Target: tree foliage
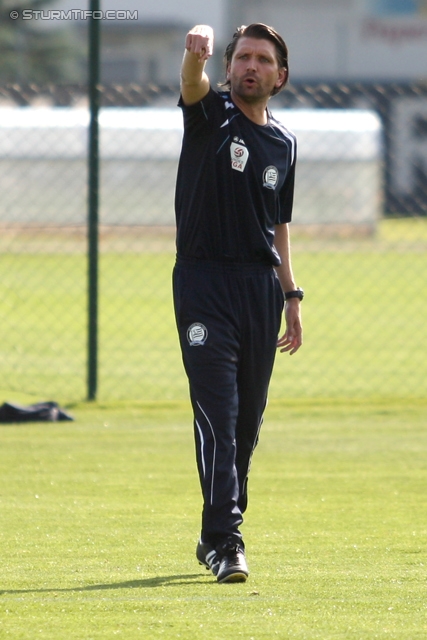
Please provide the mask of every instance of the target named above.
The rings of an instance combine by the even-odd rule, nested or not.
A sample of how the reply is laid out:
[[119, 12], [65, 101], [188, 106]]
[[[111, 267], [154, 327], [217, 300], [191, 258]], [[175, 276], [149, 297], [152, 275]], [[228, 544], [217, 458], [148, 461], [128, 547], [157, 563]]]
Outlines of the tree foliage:
[[[52, 0], [27, 0], [12, 3], [5, 0], [0, 0], [0, 84], [15, 83], [45, 83], [49, 82], [58, 83], [77, 82], [82, 80], [82, 74], [84, 55], [77, 33], [72, 24], [64, 26], [58, 23], [57, 27], [40, 20], [22, 20], [22, 14], [23, 10], [46, 10], [56, 3]], [[20, 16], [16, 19], [11, 19], [11, 11], [17, 11]]]

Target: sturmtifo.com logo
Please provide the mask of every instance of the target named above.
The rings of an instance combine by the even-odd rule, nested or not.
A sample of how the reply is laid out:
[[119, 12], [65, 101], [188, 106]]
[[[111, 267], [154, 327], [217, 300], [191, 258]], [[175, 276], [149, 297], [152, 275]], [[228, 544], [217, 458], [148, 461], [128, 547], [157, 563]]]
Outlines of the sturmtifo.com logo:
[[188, 328], [187, 333], [187, 338], [190, 346], [201, 346], [205, 343], [208, 336], [208, 332], [206, 327], [200, 323], [194, 323]]
[[138, 10], [109, 10], [105, 11], [97, 10], [70, 9], [66, 10], [52, 10], [24, 9], [22, 10], [13, 10], [9, 12], [9, 17], [13, 20], [17, 20], [21, 18], [23, 20], [40, 20], [53, 21], [58, 20], [62, 21], [71, 20], [86, 20], [90, 19], [97, 20], [138, 20]]

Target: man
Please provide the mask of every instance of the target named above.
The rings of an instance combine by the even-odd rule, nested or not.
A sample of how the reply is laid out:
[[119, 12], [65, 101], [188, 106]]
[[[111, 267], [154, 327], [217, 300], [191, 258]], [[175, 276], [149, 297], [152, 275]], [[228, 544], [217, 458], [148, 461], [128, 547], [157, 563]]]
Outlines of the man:
[[[295, 137], [273, 118], [267, 107], [269, 99], [286, 85], [288, 74], [287, 48], [281, 37], [269, 26], [254, 24], [237, 30], [225, 54], [227, 92], [214, 92], [205, 71], [205, 65], [213, 50], [213, 30], [205, 25], [198, 25], [187, 34], [181, 72], [181, 106], [184, 117], [184, 135], [176, 186], [177, 258], [173, 278], [175, 312], [185, 370], [188, 376], [193, 410], [197, 464], [203, 496], [201, 537], [196, 550], [197, 559], [215, 574], [219, 583], [245, 581], [248, 575], [244, 544], [240, 528], [247, 505], [247, 482], [252, 455], [258, 440], [276, 349], [294, 354], [303, 342], [299, 307], [304, 293], [296, 285], [291, 266], [288, 225], [291, 219], [296, 153]], [[285, 299], [286, 332], [277, 340]]]

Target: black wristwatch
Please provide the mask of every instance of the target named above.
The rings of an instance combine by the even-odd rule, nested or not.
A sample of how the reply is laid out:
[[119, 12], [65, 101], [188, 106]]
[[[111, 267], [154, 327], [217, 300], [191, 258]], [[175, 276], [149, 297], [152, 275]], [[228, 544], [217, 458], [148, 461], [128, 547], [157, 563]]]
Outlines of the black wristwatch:
[[290, 300], [288, 299], [296, 298], [302, 301], [304, 297], [304, 290], [298, 287], [296, 290], [285, 292], [285, 300]]

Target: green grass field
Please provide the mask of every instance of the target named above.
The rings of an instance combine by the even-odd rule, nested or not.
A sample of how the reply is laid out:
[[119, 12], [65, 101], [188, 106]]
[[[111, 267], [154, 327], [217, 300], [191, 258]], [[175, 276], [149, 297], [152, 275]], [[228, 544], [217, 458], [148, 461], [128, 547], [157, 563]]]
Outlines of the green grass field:
[[[303, 305], [305, 345], [295, 357], [278, 356], [269, 397], [278, 400], [296, 398], [421, 398], [427, 396], [427, 297], [426, 293], [427, 219], [382, 220], [375, 238], [309, 238], [295, 231], [293, 246], [295, 274], [307, 293]], [[61, 402], [80, 401], [86, 397], [86, 304], [86, 262], [84, 238], [57, 231], [58, 237], [40, 232], [32, 237], [23, 233], [0, 237], [0, 390], [5, 400], [15, 400], [25, 393], [35, 399], [53, 399]], [[168, 233], [131, 229], [125, 232], [119, 230], [102, 239], [100, 261], [99, 400], [183, 401], [187, 396], [187, 386], [182, 367], [173, 315], [171, 292], [171, 275], [174, 259], [173, 229]]]
[[296, 356], [277, 358], [265, 423], [251, 472], [249, 509], [243, 526], [251, 575], [246, 584], [220, 585], [195, 561], [201, 503], [194, 459], [190, 410], [174, 325], [170, 281], [173, 258], [173, 236], [156, 235], [103, 238], [101, 256], [99, 402], [83, 403], [86, 392], [86, 261], [83, 241], [71, 235], [0, 236], [0, 397], [22, 403], [56, 399], [76, 417], [75, 422], [0, 426], [1, 512], [0, 545], [2, 576], [0, 587], [0, 637], [16, 640], [103, 640], [116, 637], [215, 640], [272, 638], [306, 640], [424, 640], [427, 636], [426, 568], [427, 504], [427, 371], [426, 220], [383, 220], [376, 237], [361, 239], [312, 238], [294, 235], [294, 267], [307, 294], [304, 303], [305, 346]]
[[39, 638], [76, 640], [152, 638], [222, 640], [237, 638], [259, 640], [269, 638], [308, 640], [424, 640], [427, 636], [426, 567], [427, 400], [382, 402], [309, 400], [270, 403], [253, 464], [250, 483], [250, 502], [244, 527], [251, 576], [246, 584], [220, 585], [195, 561], [194, 550], [199, 528], [200, 499], [194, 457], [188, 404], [112, 403], [70, 406], [76, 422], [1, 426], [0, 466], [2, 470], [0, 547], [1, 551], [0, 637], [14, 640]]

